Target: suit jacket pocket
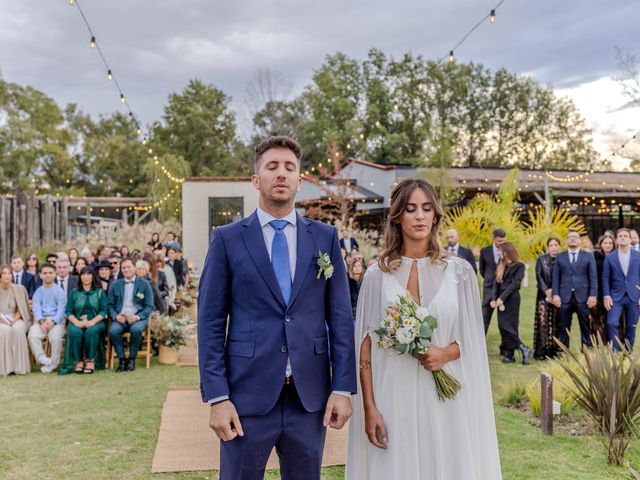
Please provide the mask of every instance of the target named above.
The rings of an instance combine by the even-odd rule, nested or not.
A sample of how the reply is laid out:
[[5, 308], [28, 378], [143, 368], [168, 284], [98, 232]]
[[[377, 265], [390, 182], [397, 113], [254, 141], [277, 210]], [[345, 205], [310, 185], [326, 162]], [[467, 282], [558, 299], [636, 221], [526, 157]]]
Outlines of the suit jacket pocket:
[[328, 350], [328, 341], [327, 336], [320, 336], [322, 337], [318, 337], [314, 338], [315, 349], [315, 353], [318, 354], [322, 354], [327, 352]]
[[250, 358], [254, 357], [255, 347], [255, 342], [251, 341], [231, 341], [231, 340], [227, 342], [226, 348], [228, 356], [234, 356]]

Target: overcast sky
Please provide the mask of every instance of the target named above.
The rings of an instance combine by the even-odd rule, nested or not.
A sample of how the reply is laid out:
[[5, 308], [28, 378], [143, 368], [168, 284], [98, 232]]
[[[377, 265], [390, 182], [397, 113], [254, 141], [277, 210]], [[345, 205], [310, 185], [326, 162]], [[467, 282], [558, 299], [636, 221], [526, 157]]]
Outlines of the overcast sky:
[[[245, 108], [245, 89], [258, 68], [271, 67], [290, 75], [298, 92], [327, 55], [339, 51], [362, 60], [373, 46], [396, 56], [408, 51], [430, 58], [445, 56], [465, 32], [494, 6], [498, 0], [386, 0], [352, 1], [258, 0], [239, 2], [194, 0], [80, 0], [102, 48], [135, 111], [145, 124], [158, 119], [170, 93], [182, 90], [190, 78], [199, 78], [218, 87], [232, 97], [232, 107], [241, 114]], [[612, 77], [619, 73], [615, 57], [615, 46], [640, 54], [638, 27], [640, 0], [506, 0], [498, 10], [496, 24], [484, 23], [455, 54], [459, 61], [478, 61], [493, 69], [504, 67], [513, 72], [529, 75], [573, 97], [594, 130], [595, 146], [605, 155], [610, 146], [640, 129], [640, 109], [618, 111], [625, 101]], [[35, 86], [63, 105], [72, 101], [91, 114], [108, 113], [120, 108], [117, 92], [105, 73], [96, 51], [88, 47], [90, 37], [76, 7], [69, 6], [68, 0], [0, 0], [0, 70], [5, 80]]]

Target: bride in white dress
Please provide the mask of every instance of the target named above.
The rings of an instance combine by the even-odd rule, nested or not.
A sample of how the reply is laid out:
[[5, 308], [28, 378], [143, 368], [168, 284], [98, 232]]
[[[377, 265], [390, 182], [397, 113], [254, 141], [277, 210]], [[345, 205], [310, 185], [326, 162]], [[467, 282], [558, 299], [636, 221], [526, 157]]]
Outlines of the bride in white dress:
[[[472, 267], [463, 259], [443, 254], [438, 242], [442, 211], [432, 187], [425, 180], [409, 179], [400, 183], [393, 191], [385, 238], [386, 248], [378, 264], [368, 269], [361, 287], [356, 316], [356, 347], [360, 370], [360, 390], [353, 398], [354, 410], [350, 425], [346, 473], [347, 480], [501, 480], [501, 474], [485, 340], [477, 280]], [[433, 344], [420, 359], [379, 349], [373, 331], [378, 328], [387, 304], [408, 292], [437, 319], [438, 325], [433, 335]], [[453, 400], [439, 401], [431, 371], [443, 369], [461, 382], [462, 388]]]

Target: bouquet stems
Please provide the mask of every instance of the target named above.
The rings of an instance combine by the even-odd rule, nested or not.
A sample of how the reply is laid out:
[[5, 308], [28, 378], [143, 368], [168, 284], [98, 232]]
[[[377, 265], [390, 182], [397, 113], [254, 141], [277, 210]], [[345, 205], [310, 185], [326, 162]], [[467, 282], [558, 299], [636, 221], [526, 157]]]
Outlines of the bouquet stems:
[[444, 401], [447, 399], [453, 399], [460, 390], [462, 386], [460, 382], [456, 379], [442, 370], [432, 371], [434, 379], [437, 393], [439, 400]]

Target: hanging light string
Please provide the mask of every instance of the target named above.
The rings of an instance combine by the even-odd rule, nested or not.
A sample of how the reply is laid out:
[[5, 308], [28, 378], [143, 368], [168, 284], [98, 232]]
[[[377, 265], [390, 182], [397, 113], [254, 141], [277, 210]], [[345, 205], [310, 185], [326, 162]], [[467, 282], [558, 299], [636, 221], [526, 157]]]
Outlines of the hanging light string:
[[[553, 174], [553, 171], [549, 170], [545, 172], [547, 177], [552, 180], [557, 182], [566, 183], [585, 179], [596, 171], [592, 168], [591, 169], [579, 174], [563, 177], [559, 177]], [[637, 131], [633, 136], [628, 139], [619, 147], [602, 161], [602, 164], [606, 166], [612, 165], [614, 159], [622, 153], [627, 146], [629, 144], [636, 141], [640, 135], [640, 131]]]
[[[69, 0], [69, 4], [77, 8], [86, 27], [90, 36], [90, 48], [95, 49], [98, 53], [107, 73], [106, 75], [108, 80], [113, 82], [118, 92], [120, 101], [126, 108], [129, 117], [133, 123], [136, 130], [137, 135], [142, 137], [141, 144], [146, 145], [148, 136], [143, 134], [141, 124], [130, 105], [129, 101], [115, 75], [114, 70], [110, 65], [105, 56], [93, 30], [78, 0]], [[184, 178], [173, 175], [166, 167], [161, 166], [161, 170], [166, 177], [174, 183], [179, 184], [184, 182]], [[159, 164], [157, 155], [153, 157], [157, 166]], [[149, 147], [148, 151], [149, 155], [153, 155], [153, 149]]]

